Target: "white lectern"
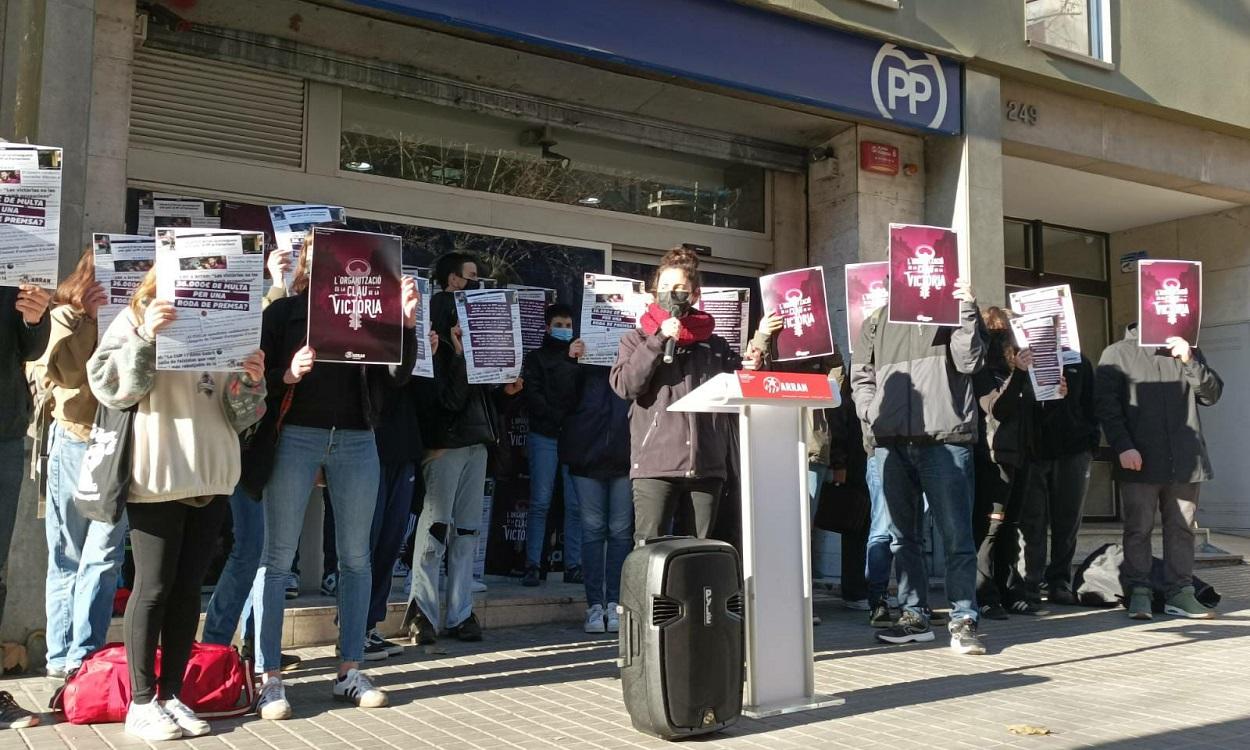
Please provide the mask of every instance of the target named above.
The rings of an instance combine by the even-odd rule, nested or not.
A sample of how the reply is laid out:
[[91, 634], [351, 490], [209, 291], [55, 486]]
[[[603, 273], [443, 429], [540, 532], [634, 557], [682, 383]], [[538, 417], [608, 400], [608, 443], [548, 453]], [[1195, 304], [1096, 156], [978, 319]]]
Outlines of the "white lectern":
[[745, 583], [746, 684], [743, 714], [759, 718], [843, 704], [842, 698], [816, 695], [814, 689], [810, 504], [808, 492], [808, 455], [805, 440], [806, 408], [835, 408], [841, 399], [825, 375], [744, 371], [718, 375], [669, 407], [671, 411], [739, 414], [743, 564]]

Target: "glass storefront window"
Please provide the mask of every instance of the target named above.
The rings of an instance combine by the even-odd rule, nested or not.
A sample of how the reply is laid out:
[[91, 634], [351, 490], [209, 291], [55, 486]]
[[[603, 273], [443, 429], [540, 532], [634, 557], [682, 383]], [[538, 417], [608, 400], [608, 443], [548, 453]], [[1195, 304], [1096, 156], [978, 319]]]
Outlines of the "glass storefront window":
[[1033, 266], [1031, 238], [1032, 234], [1030, 224], [1011, 220], [1004, 220], [1004, 242], [1005, 266], [1030, 270]]
[[1027, 39], [1032, 43], [1109, 63], [1109, 5], [1107, 0], [1025, 0]]
[[1043, 253], [1045, 260], [1046, 272], [1105, 281], [1107, 277], [1107, 253], [1105, 235], [1058, 228], [1047, 225], [1042, 230]]
[[762, 168], [680, 153], [559, 129], [548, 129], [525, 122], [351, 89], [343, 90], [340, 167], [345, 170], [453, 187], [753, 232], [765, 231], [765, 174]]

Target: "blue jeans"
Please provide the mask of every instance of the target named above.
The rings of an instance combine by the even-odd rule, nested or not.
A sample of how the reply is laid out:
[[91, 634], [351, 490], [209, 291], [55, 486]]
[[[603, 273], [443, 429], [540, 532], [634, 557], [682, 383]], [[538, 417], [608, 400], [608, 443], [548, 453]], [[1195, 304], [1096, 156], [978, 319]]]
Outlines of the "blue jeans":
[[440, 627], [439, 580], [443, 559], [447, 559], [447, 625], [453, 627], [462, 623], [472, 614], [472, 590], [474, 562], [483, 514], [484, 490], [488, 453], [484, 445], [429, 451], [423, 462], [423, 471], [426, 488], [425, 502], [416, 527], [410, 598], [436, 629]]
[[396, 465], [383, 465], [370, 532], [372, 555], [372, 576], [371, 597], [366, 624], [366, 631], [373, 629], [377, 624], [385, 619], [388, 600], [391, 590], [394, 565], [406, 536], [414, 491], [418, 477], [415, 465], [411, 461]]
[[581, 566], [582, 560], [581, 517], [576, 489], [568, 473], [567, 467], [559, 465], [557, 439], [531, 432], [527, 439], [530, 479], [530, 498], [527, 515], [526, 558], [528, 566], [540, 566], [540, 560], [546, 535], [546, 523], [558, 473], [564, 482], [564, 538], [563, 565], [565, 570]]
[[892, 544], [890, 511], [886, 503], [882, 487], [880, 464], [874, 452], [867, 460], [866, 480], [871, 503], [871, 518], [868, 536], [866, 574], [868, 585], [868, 600], [874, 604], [886, 598], [894, 559]]
[[875, 448], [875, 457], [881, 469], [882, 487], [891, 518], [890, 528], [899, 576], [899, 600], [902, 607], [922, 617], [927, 605], [928, 581], [923, 548], [924, 503], [927, 499], [945, 546], [946, 592], [952, 606], [952, 621], [963, 618], [978, 621], [976, 597], [976, 550], [973, 539], [972, 520], [974, 487], [972, 450], [968, 446], [937, 444], [933, 445], [901, 445]]
[[254, 636], [253, 590], [260, 591], [255, 587], [256, 575], [264, 548], [265, 534], [265, 515], [262, 503], [254, 499], [239, 485], [229, 499], [232, 521], [233, 546], [222, 570], [207, 609], [202, 639], [206, 643], [225, 645], [230, 644], [242, 618], [246, 620], [243, 637], [244, 644]]
[[73, 504], [72, 497], [87, 444], [54, 422], [52, 429], [48, 460], [46, 535], [48, 550], [47, 579], [45, 593], [47, 624], [46, 635], [48, 668], [74, 670], [89, 656], [104, 645], [111, 620], [119, 570], [124, 557], [124, 542], [127, 525], [124, 514], [116, 525], [88, 520], [79, 514]]
[[584, 582], [588, 606], [603, 605], [619, 602], [621, 573], [624, 560], [633, 547], [633, 519], [632, 485], [627, 475], [604, 480], [573, 476], [572, 481], [580, 501]]
[[259, 624], [257, 658], [257, 671], [272, 672], [279, 670], [284, 614], [285, 586], [297, 548], [305, 513], [318, 468], [323, 468], [331, 502], [335, 508], [338, 561], [337, 611], [340, 631], [339, 646], [342, 662], [359, 662], [363, 657], [366, 619], [372, 587], [370, 535], [380, 470], [375, 439], [372, 430], [341, 430], [288, 425], [282, 431], [276, 452], [272, 474], [264, 493], [265, 543], [255, 585], [260, 589], [256, 616]]

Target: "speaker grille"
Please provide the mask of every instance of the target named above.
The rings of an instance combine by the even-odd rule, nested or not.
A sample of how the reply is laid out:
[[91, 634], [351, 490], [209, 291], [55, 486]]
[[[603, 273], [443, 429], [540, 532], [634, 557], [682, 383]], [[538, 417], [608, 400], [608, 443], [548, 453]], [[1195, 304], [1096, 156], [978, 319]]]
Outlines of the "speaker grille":
[[680, 618], [682, 606], [680, 602], [657, 595], [653, 596], [652, 607], [652, 625], [656, 627], [663, 627]]
[[729, 597], [726, 603], [726, 609], [730, 614], [740, 618], [743, 616], [744, 606], [744, 601], [741, 593], [736, 593]]

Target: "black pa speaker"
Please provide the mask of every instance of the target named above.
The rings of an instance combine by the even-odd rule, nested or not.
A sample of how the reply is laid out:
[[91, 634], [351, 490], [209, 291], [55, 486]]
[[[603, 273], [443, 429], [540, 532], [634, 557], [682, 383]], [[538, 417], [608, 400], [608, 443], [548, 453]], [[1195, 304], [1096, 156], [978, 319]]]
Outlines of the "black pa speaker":
[[653, 540], [629, 553], [622, 570], [620, 607], [619, 662], [624, 700], [635, 729], [667, 740], [718, 731], [736, 721], [741, 712], [744, 676], [743, 582], [740, 560], [735, 547], [720, 541], [668, 537]]

